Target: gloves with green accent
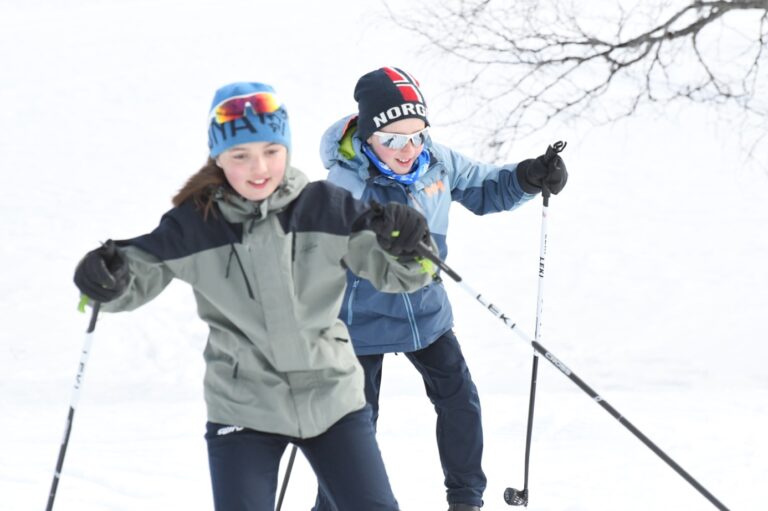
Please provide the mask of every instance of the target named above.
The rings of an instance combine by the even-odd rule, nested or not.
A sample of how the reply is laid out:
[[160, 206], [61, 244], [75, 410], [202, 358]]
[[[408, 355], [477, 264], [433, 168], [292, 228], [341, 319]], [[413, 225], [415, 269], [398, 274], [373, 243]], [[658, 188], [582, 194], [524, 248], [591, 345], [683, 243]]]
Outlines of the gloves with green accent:
[[125, 290], [129, 281], [129, 273], [127, 265], [123, 258], [117, 250], [114, 241], [109, 240], [100, 247], [87, 253], [79, 263], [76, 268], [73, 281], [81, 292], [93, 300], [104, 303], [108, 302], [118, 297]]
[[416, 250], [419, 242], [426, 242], [429, 246], [429, 229], [426, 220], [423, 215], [414, 209], [404, 204], [391, 202], [384, 206], [372, 201], [371, 206], [372, 215], [369, 226], [376, 233], [378, 242], [382, 248], [391, 254], [400, 257], [413, 257], [417, 254]]

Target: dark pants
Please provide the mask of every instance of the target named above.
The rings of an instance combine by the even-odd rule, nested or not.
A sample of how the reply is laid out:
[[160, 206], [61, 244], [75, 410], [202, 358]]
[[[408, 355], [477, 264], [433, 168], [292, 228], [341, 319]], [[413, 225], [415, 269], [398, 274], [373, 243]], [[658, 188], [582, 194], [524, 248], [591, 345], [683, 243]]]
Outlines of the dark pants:
[[280, 460], [289, 442], [297, 445], [312, 467], [318, 479], [319, 484], [334, 510], [343, 511], [375, 510], [395, 511], [399, 508], [392, 492], [372, 427], [370, 406], [365, 406], [362, 410], [348, 414], [324, 433], [313, 438], [299, 439], [208, 422], [206, 435], [215, 509], [219, 511], [274, 511]]
[[[457, 340], [452, 331], [448, 331], [427, 348], [404, 354], [422, 376], [427, 394], [437, 413], [436, 430], [437, 443], [447, 491], [448, 503], [461, 503], [482, 506], [482, 497], [487, 481], [481, 466], [483, 446], [483, 437], [479, 397]], [[373, 408], [372, 418], [374, 425], [377, 421], [383, 362], [383, 354], [357, 357], [365, 371], [365, 387], [366, 399]], [[326, 505], [321, 491], [318, 496], [315, 511], [329, 511], [334, 509]]]

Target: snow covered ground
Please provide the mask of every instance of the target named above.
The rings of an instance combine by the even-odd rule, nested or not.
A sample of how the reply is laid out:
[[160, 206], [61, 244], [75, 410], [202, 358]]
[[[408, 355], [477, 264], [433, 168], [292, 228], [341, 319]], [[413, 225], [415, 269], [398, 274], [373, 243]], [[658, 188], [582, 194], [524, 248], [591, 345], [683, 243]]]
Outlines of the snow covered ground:
[[[452, 76], [381, 19], [379, 3], [210, 1], [0, 0], [0, 164], [3, 199], [0, 203], [0, 312], [0, 510], [42, 510], [47, 498], [88, 317], [74, 311], [78, 296], [70, 277], [79, 257], [102, 240], [136, 235], [151, 230], [182, 183], [206, 159], [206, 110], [215, 87], [233, 80], [264, 80], [280, 90], [291, 112], [296, 164], [316, 180], [324, 176], [316, 150], [325, 125], [355, 108], [351, 93], [358, 75], [383, 65], [400, 65], [417, 75], [430, 99]], [[608, 127], [577, 126], [519, 143], [514, 160], [537, 155], [554, 139], [569, 140], [564, 157], [572, 177], [566, 190], [551, 203], [542, 343], [732, 510], [766, 510], [763, 488], [768, 480], [768, 325], [768, 176], [760, 164], [742, 166], [738, 134], [705, 111], [688, 109], [665, 117], [643, 116]], [[175, 284], [141, 311], [100, 317], [56, 502], [57, 511], [212, 509], [203, 431], [202, 352], [206, 333], [187, 287]], [[622, 426], [547, 362], [541, 361], [530, 480], [531, 510], [706, 510], [714, 507]], [[482, 398], [486, 434], [487, 510], [507, 509], [501, 495], [507, 486], [521, 487], [531, 349], [450, 281], [457, 331]], [[533, 335], [541, 210], [538, 200], [512, 213], [478, 218], [457, 207], [452, 212], [449, 265]], [[446, 506], [434, 438], [433, 413], [416, 374], [401, 355], [386, 358], [379, 439], [396, 494], [404, 510], [443, 510]], [[290, 483], [283, 510], [308, 510], [314, 497], [314, 477], [300, 458]], [[433, 137], [445, 141], [461, 140], [461, 130], [435, 127]]]

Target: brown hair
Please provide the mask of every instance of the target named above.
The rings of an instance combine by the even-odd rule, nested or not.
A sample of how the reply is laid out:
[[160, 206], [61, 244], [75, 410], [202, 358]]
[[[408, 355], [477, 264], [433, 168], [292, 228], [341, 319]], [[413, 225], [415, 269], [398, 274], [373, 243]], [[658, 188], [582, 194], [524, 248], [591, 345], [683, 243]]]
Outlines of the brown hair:
[[207, 218], [208, 214], [213, 210], [214, 202], [214, 191], [223, 185], [225, 189], [229, 188], [228, 182], [223, 171], [216, 163], [214, 159], [209, 157], [205, 165], [187, 180], [185, 184], [172, 199], [173, 206], [178, 206], [191, 198], [194, 202], [195, 206], [203, 212], [203, 217]]

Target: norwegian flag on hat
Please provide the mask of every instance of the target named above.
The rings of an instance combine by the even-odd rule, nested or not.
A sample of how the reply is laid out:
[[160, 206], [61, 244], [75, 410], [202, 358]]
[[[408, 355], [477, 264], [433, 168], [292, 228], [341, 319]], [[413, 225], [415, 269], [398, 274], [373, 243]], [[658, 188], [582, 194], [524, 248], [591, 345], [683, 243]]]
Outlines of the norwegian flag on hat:
[[405, 101], [424, 103], [423, 97], [419, 89], [419, 83], [412, 75], [402, 70], [392, 67], [384, 67], [381, 68], [392, 81], [397, 86]]

